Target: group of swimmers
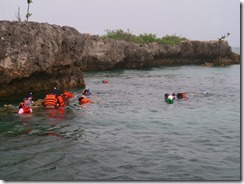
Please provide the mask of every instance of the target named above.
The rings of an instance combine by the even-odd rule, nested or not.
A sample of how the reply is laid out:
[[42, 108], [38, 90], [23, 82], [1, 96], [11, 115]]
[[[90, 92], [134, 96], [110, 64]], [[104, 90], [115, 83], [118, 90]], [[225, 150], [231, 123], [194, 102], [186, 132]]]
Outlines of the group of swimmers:
[[[43, 104], [45, 108], [49, 108], [64, 107], [68, 105], [69, 101], [69, 99], [73, 98], [75, 96], [74, 94], [70, 92], [65, 90], [62, 94], [59, 95], [58, 96], [56, 87], [54, 87], [53, 93], [47, 94], [42, 103]], [[32, 95], [32, 91], [29, 96], [29, 97], [24, 98], [22, 102], [20, 103], [19, 107], [18, 114], [27, 114], [32, 113], [32, 104], [34, 103]], [[89, 88], [87, 88], [82, 92], [82, 96], [78, 98], [78, 102], [80, 105], [88, 103], [94, 103], [89, 99], [85, 97], [88, 96], [92, 94]]]
[[[58, 96], [56, 87], [54, 87], [53, 93], [47, 94], [42, 103], [45, 107], [45, 108], [49, 108], [64, 107], [68, 105], [69, 99], [73, 98], [75, 96], [74, 94], [70, 92], [65, 90], [62, 94], [59, 95]], [[19, 107], [18, 114], [28, 113], [32, 113], [32, 109], [31, 107], [33, 102], [32, 91], [29, 96], [29, 97], [24, 98], [22, 102], [20, 103]], [[90, 103], [94, 103], [90, 99], [85, 97], [88, 96], [92, 94], [89, 88], [87, 88], [82, 92], [82, 96], [78, 98], [78, 101], [80, 105]], [[107, 80], [102, 80], [102, 83], [109, 83], [109, 81]]]
[[185, 94], [187, 93], [176, 93], [168, 94], [170, 93], [165, 93], [164, 98], [166, 103], [169, 104], [173, 104], [175, 99], [181, 99], [185, 98], [188, 99], [187, 95]]
[[[73, 98], [75, 96], [74, 94], [70, 92], [65, 90], [62, 94], [59, 95], [58, 96], [56, 87], [54, 87], [53, 93], [47, 94], [42, 103], [45, 107], [45, 108], [49, 108], [64, 107], [68, 105], [69, 101], [69, 99]], [[19, 106], [18, 114], [28, 113], [32, 113], [32, 109], [31, 107], [33, 102], [32, 91], [29, 96], [29, 97], [23, 99]], [[187, 93], [174, 93], [170, 94], [165, 92], [164, 99], [167, 104], [173, 104], [175, 99], [177, 99], [188, 98], [186, 94]], [[78, 97], [78, 102], [80, 105], [89, 103], [93, 103], [90, 99], [85, 96], [89, 96], [92, 94], [89, 88], [87, 88], [83, 90], [82, 95], [81, 97]], [[107, 79], [101, 82], [104, 83], [108, 83]]]

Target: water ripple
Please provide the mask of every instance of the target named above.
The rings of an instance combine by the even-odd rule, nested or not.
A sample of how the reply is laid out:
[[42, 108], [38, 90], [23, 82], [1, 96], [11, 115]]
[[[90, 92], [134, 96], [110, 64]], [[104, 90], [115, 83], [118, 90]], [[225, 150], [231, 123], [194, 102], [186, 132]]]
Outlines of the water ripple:
[[[74, 181], [83, 180], [106, 180], [119, 181], [150, 180], [185, 181], [192, 180], [199, 181], [240, 180], [240, 97], [240, 80], [239, 64], [228, 67], [218, 67], [208, 68], [197, 66], [163, 67], [144, 70], [127, 70], [95, 72], [89, 72], [84, 74], [86, 82], [94, 94], [90, 97], [95, 103], [83, 106], [77, 105], [78, 98], [81, 94], [82, 89], [74, 90], [76, 97], [70, 101], [70, 105], [62, 111], [54, 110], [37, 109], [29, 116], [22, 116], [16, 115], [16, 109], [12, 110], [0, 108], [0, 133], [1, 143], [0, 178], [6, 180], [25, 180], [29, 181], [52, 180], [58, 181], [67, 180]], [[189, 99], [175, 100], [174, 104], [166, 104], [163, 97], [165, 92], [178, 92], [186, 91]], [[110, 80], [106, 85], [100, 82], [104, 79]], [[230, 93], [237, 98], [228, 98]]]

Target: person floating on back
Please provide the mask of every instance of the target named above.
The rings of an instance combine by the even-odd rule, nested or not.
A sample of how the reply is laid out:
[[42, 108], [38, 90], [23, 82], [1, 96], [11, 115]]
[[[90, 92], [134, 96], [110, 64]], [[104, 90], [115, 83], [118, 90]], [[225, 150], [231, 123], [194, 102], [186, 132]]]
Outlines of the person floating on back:
[[22, 113], [27, 114], [33, 113], [32, 112], [32, 108], [30, 107], [31, 103], [29, 99], [25, 98], [23, 102], [21, 102], [19, 107], [18, 114], [24, 114]]

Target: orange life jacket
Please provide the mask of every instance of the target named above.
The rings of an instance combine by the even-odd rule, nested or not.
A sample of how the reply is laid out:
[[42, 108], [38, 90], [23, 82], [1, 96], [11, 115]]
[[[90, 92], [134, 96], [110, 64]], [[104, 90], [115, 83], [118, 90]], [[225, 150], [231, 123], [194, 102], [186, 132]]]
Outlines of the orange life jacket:
[[185, 93], [182, 93], [182, 98], [188, 98]]
[[80, 102], [80, 104], [91, 103], [92, 103], [92, 101], [86, 98], [83, 98]]
[[108, 83], [110, 81], [107, 80], [103, 80], [102, 83]]
[[62, 94], [68, 98], [70, 98], [74, 97], [74, 94], [71, 93], [67, 91], [66, 91]]
[[63, 98], [60, 94], [57, 98], [58, 102], [60, 107], [64, 107], [65, 105]]
[[46, 94], [45, 103], [44, 101], [45, 106], [56, 106], [57, 104], [57, 100], [55, 95], [53, 94], [48, 94], [47, 96]]

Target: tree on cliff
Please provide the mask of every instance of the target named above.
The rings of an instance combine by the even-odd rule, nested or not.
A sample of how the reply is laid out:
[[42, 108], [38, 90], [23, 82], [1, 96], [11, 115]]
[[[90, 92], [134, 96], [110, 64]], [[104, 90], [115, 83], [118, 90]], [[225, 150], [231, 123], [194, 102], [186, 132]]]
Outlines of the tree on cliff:
[[217, 38], [219, 41], [220, 43], [222, 41], [230, 35], [230, 32], [229, 34], [228, 32], [226, 36], [225, 34], [220, 37], [222, 38]]
[[18, 5], [18, 11], [15, 15], [18, 21], [21, 22], [20, 8]]
[[27, 17], [27, 21], [28, 23], [28, 18], [33, 14], [29, 12], [30, 4], [31, 2], [32, 4], [32, 0], [27, 0], [28, 5], [27, 10], [26, 19]]

